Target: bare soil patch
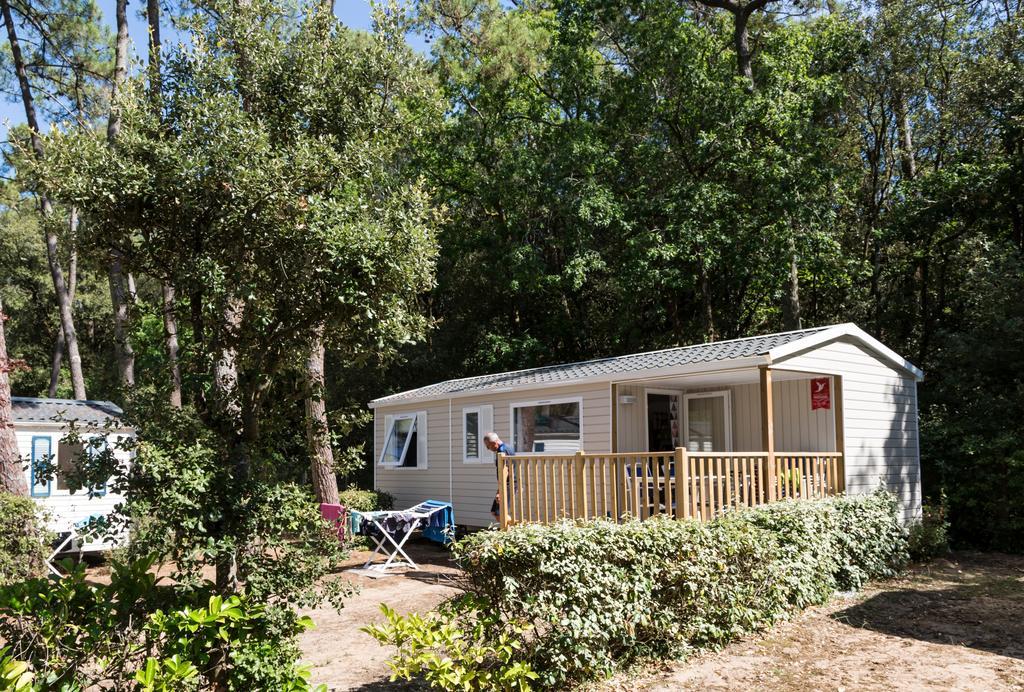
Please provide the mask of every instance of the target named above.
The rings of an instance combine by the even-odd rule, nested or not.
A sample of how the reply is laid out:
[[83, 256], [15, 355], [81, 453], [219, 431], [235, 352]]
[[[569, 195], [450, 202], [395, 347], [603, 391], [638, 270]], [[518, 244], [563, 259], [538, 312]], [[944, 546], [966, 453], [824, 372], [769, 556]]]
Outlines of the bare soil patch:
[[825, 606], [812, 608], [760, 635], [740, 640], [717, 652], [703, 654], [685, 662], [671, 663], [640, 673], [616, 678], [601, 686], [604, 690], [895, 690], [1024, 690], [1024, 557], [993, 554], [961, 553], [916, 569], [901, 579], [875, 583], [860, 593], [839, 596]]
[[390, 671], [386, 662], [391, 652], [359, 629], [366, 625], [384, 620], [378, 604], [385, 603], [401, 613], [430, 611], [443, 601], [457, 594], [458, 589], [452, 580], [458, 573], [458, 569], [450, 559], [448, 551], [434, 543], [421, 539], [409, 541], [405, 549], [419, 566], [420, 570], [403, 570], [392, 576], [376, 579], [351, 573], [346, 570], [363, 565], [369, 555], [369, 551], [353, 551], [342, 570], [331, 577], [350, 581], [359, 587], [359, 593], [345, 601], [345, 606], [340, 613], [329, 607], [302, 611], [314, 620], [316, 627], [300, 636], [304, 664], [311, 666], [313, 682], [326, 684], [330, 690], [375, 690], [410, 689], [411, 686], [388, 682]]

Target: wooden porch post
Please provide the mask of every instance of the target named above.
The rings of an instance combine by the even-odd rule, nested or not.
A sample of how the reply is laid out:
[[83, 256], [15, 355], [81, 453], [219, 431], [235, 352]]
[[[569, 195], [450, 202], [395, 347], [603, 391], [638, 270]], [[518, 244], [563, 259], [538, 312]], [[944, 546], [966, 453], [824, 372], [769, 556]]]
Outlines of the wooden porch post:
[[775, 458], [773, 397], [772, 386], [772, 373], [770, 367], [763, 364], [760, 368], [761, 418], [762, 436], [762, 444], [767, 456], [769, 487], [769, 501], [774, 501], [778, 499], [778, 477]]
[[585, 485], [585, 459], [583, 450], [579, 450], [575, 452], [573, 470], [575, 481], [575, 491], [576, 503], [574, 519], [580, 518], [585, 519], [588, 517], [587, 496]]
[[508, 473], [507, 456], [503, 453], [498, 453], [498, 460], [499, 492], [499, 526], [501, 530], [505, 530], [509, 524], [509, 508], [508, 504], [509, 494], [507, 489], [508, 485]]
[[835, 482], [835, 492], [837, 493], [845, 491], [845, 428], [843, 398], [843, 377], [836, 374], [833, 378], [833, 401], [835, 440], [835, 450], [841, 455], [838, 459], [837, 470]]
[[614, 454], [618, 452], [617, 435], [617, 429], [618, 417], [617, 413], [618, 407], [618, 383], [613, 383], [610, 388], [611, 398], [611, 423], [610, 446], [610, 452]]
[[675, 487], [674, 498], [676, 504], [675, 515], [676, 519], [682, 519], [688, 516], [690, 508], [690, 495], [689, 488], [690, 480], [688, 470], [689, 461], [687, 457], [687, 449], [678, 446], [675, 450], [674, 468]]

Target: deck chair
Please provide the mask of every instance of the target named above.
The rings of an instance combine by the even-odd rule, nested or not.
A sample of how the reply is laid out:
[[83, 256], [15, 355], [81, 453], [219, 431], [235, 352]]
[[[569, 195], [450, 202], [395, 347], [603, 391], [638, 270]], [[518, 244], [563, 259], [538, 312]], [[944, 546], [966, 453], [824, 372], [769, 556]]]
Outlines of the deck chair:
[[[647, 497], [640, 500], [646, 502], [648, 515], [675, 511], [675, 503], [670, 507], [666, 506], [666, 491], [669, 484], [674, 482], [675, 476], [674, 464], [670, 462], [661, 464], [659, 466], [658, 485], [654, 483], [655, 476], [652, 463], [659, 464], [659, 462], [649, 458], [639, 465], [634, 476], [634, 465], [630, 464], [625, 467], [625, 486], [624, 491], [630, 499], [631, 504], [638, 494], [643, 495], [639, 488], [634, 495], [633, 484], [641, 484], [645, 472], [650, 484], [647, 489]], [[639, 508], [634, 508], [635, 513]]]
[[[433, 536], [450, 535], [454, 527], [454, 516], [451, 503], [429, 500], [406, 509], [395, 511], [351, 512], [353, 531], [370, 537], [377, 545], [362, 569], [386, 572], [400, 567], [420, 568], [404, 550], [404, 546], [416, 530], [422, 530], [427, 537], [436, 540]], [[387, 556], [383, 564], [372, 564], [377, 555]]]

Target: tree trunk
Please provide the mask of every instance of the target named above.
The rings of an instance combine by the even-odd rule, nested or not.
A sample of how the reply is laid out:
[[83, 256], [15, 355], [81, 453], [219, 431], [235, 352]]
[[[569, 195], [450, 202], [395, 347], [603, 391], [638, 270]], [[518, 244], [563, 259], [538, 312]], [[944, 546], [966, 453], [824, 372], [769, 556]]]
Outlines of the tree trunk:
[[306, 362], [306, 396], [305, 403], [307, 439], [311, 463], [311, 472], [314, 490], [318, 501], [322, 503], [339, 504], [339, 494], [336, 475], [333, 468], [334, 462], [325, 403], [325, 350], [323, 338], [323, 326], [316, 330]]
[[749, 42], [748, 26], [749, 14], [743, 11], [734, 13], [734, 46], [737, 53], [737, 73], [747, 81], [749, 89], [753, 90], [755, 86], [752, 70], [752, 57]]
[[[243, 401], [237, 365], [237, 352], [233, 344], [241, 327], [244, 316], [244, 301], [234, 296], [229, 296], [224, 305], [219, 333], [220, 355], [213, 365], [213, 412], [216, 428], [228, 446], [231, 478], [226, 481], [241, 486], [247, 481], [249, 472], [249, 447], [246, 437], [245, 423], [249, 420], [243, 416]], [[224, 553], [217, 559], [215, 580], [218, 590], [223, 593], [234, 592], [239, 579], [237, 557], [234, 553]], [[231, 535], [230, 527], [237, 518], [235, 514], [237, 508], [230, 504], [224, 507], [224, 522], [226, 526], [221, 528], [221, 535]]]
[[705, 333], [705, 342], [713, 342], [716, 338], [716, 334], [712, 301], [710, 287], [710, 282], [706, 268], [702, 266], [700, 276], [700, 285], [702, 300], [703, 314]]
[[64, 333], [59, 327], [52, 352], [50, 381], [48, 389], [48, 394], [49, 398], [56, 398], [58, 390], [61, 366], [65, 344]]
[[[75, 399], [86, 399], [86, 392], [72, 310], [59, 260], [57, 236], [50, 228], [47, 222], [52, 215], [52, 204], [45, 190], [41, 189], [38, 193], [45, 232], [48, 261], [52, 280], [57, 298], [60, 319], [65, 338]], [[42, 160], [44, 154], [32, 93], [11, 10], [9, 0], [0, 0], [0, 6], [7, 31], [11, 55], [20, 89], [33, 152], [37, 160]]]
[[[134, 374], [134, 354], [128, 334], [129, 307], [124, 285], [124, 276], [121, 250], [113, 249], [108, 264], [109, 285], [114, 319], [115, 353], [118, 366], [119, 380], [122, 388], [133, 388], [135, 383]], [[107, 131], [108, 146], [114, 146], [121, 128], [121, 118], [117, 101], [119, 94], [127, 73], [128, 32], [126, 7], [128, 0], [117, 0], [116, 7], [117, 37], [115, 47], [115, 61], [111, 87], [111, 103]]]
[[[75, 298], [77, 283], [77, 241], [78, 215], [77, 208], [72, 207], [69, 216], [69, 233], [72, 243], [70, 254], [68, 273], [68, 300], [73, 306]], [[50, 398], [56, 398], [59, 382], [61, 365], [66, 343], [63, 329], [59, 327], [54, 347], [51, 363], [51, 374], [48, 394]]]
[[13, 368], [7, 352], [4, 323], [7, 318], [3, 311], [2, 301], [0, 301], [0, 490], [16, 495], [27, 496], [29, 492], [22, 467], [14, 426], [11, 401], [11, 392], [9, 374]]
[[107, 141], [112, 145], [116, 139], [121, 129], [121, 118], [118, 106], [116, 102], [127, 74], [127, 55], [129, 39], [126, 8], [127, 0], [116, 0], [116, 18], [117, 34], [115, 46], [115, 54], [114, 69], [111, 84], [111, 104], [107, 130]]
[[160, 114], [162, 99], [161, 56], [160, 13], [159, 0], [147, 0], [146, 14], [148, 29], [148, 60], [149, 94], [154, 113]]
[[182, 384], [179, 363], [179, 348], [175, 310], [175, 288], [168, 282], [164, 281], [162, 285], [163, 301], [163, 314], [164, 330], [171, 381], [170, 405], [175, 408], [182, 408]]
[[789, 268], [789, 274], [786, 293], [783, 300], [782, 309], [784, 328], [789, 331], [802, 329], [801, 307], [799, 293], [799, 279], [797, 249], [794, 237], [791, 234], [788, 240]]
[[904, 97], [898, 90], [894, 96], [894, 105], [899, 141], [901, 170], [902, 175], [905, 180], [913, 180], [916, 176], [916, 156], [913, 143], [913, 136]]
[[135, 386], [134, 371], [134, 353], [127, 332], [127, 325], [129, 317], [128, 303], [124, 287], [124, 280], [119, 252], [113, 252], [108, 265], [109, 286], [114, 315], [114, 326], [115, 350], [120, 384], [124, 388], [131, 388]]

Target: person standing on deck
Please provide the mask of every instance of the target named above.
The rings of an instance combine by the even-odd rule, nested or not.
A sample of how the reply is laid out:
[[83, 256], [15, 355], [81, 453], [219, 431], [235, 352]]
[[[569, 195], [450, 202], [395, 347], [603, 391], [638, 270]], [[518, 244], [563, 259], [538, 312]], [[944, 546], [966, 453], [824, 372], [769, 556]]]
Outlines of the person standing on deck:
[[[502, 453], [508, 456], [513, 456], [514, 452], [513, 448], [503, 442], [497, 434], [493, 431], [485, 434], [484, 439], [484, 444], [487, 449], [495, 454], [496, 473], [497, 475], [497, 454]], [[491, 507], [491, 513], [495, 520], [500, 522], [499, 512], [500, 506], [500, 488], [495, 497]], [[497, 482], [501, 483], [503, 480], [499, 478]]]

